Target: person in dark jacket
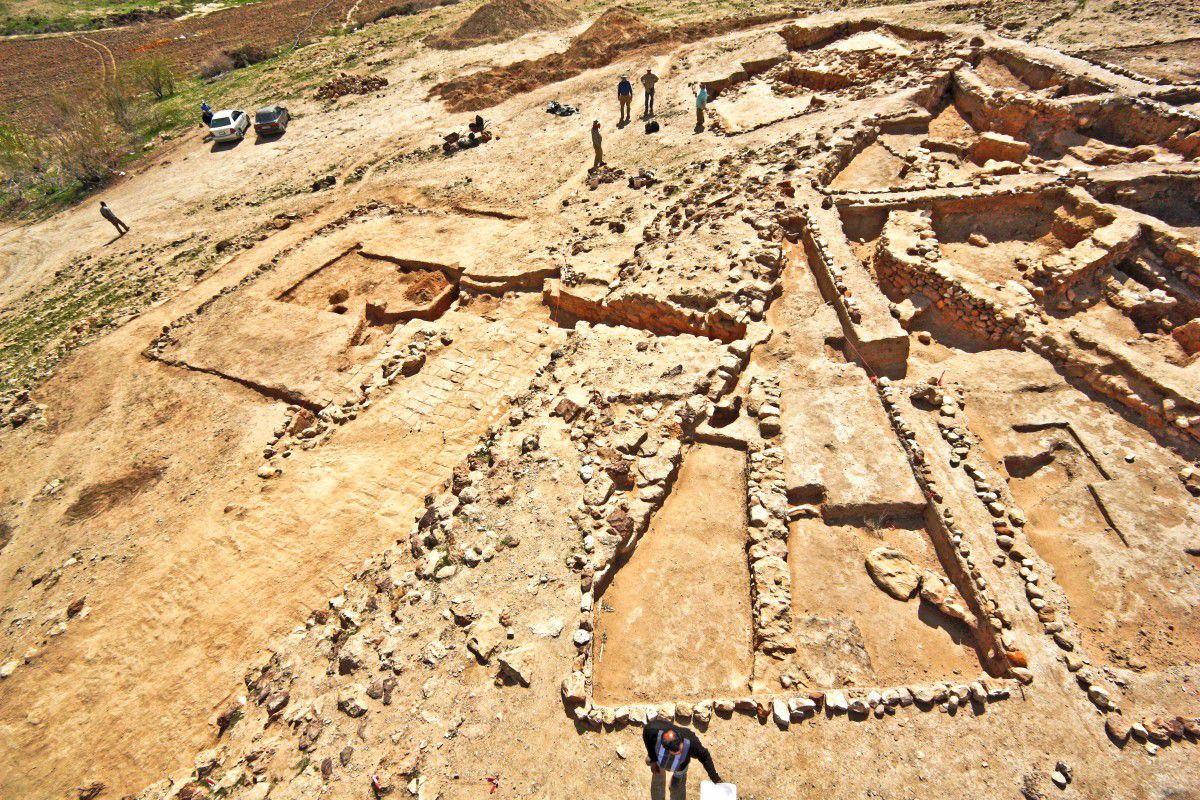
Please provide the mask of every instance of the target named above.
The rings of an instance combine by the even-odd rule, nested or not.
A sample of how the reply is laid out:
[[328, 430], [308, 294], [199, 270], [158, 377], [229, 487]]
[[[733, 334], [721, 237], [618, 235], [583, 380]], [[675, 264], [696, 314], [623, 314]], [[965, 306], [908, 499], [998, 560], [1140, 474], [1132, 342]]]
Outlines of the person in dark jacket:
[[116, 214], [111, 209], [106, 202], [100, 201], [100, 214], [115, 227], [119, 236], [123, 236], [130, 229], [128, 225], [118, 218]]
[[671, 784], [673, 790], [686, 781], [686, 771], [693, 758], [701, 763], [713, 784], [722, 782], [713, 764], [711, 755], [694, 732], [665, 721], [658, 721], [647, 724], [643, 731], [643, 738], [647, 753], [647, 762], [653, 773], [672, 772]]

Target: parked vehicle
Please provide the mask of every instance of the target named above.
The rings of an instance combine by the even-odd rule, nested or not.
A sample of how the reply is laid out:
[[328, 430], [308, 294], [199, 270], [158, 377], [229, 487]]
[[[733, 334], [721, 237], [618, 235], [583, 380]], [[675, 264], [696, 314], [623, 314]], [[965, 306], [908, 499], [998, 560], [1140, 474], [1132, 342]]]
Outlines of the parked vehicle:
[[242, 110], [222, 110], [213, 115], [210, 125], [210, 131], [215, 142], [223, 142], [243, 139], [251, 124], [249, 116]]
[[287, 108], [280, 105], [270, 105], [259, 109], [255, 114], [254, 123], [255, 132], [260, 136], [277, 135], [284, 133], [290, 121], [290, 114]]

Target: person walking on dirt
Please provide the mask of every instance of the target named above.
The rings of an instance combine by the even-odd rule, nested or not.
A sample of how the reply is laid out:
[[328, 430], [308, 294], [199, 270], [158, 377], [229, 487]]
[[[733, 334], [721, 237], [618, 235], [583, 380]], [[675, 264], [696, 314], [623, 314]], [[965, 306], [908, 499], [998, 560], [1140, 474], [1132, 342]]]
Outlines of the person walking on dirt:
[[118, 230], [118, 236], [122, 236], [130, 230], [130, 227], [117, 217], [105, 201], [100, 201], [100, 212], [102, 216], [112, 224]]
[[655, 776], [666, 771], [672, 773], [671, 782], [672, 791], [682, 788], [686, 781], [686, 771], [693, 758], [700, 762], [712, 782], [718, 784], [722, 782], [713, 764], [711, 755], [694, 732], [665, 721], [656, 721], [646, 725], [643, 731], [643, 739], [647, 753], [647, 763]]
[[602, 138], [600, 130], [600, 121], [594, 120], [591, 130], [591, 139], [594, 152], [594, 161], [592, 169], [594, 170], [604, 165]]
[[654, 115], [654, 110], [655, 88], [658, 78], [648, 67], [645, 73], [640, 80], [644, 88], [644, 116], [649, 117]]
[[620, 119], [619, 124], [629, 122], [631, 115], [631, 105], [633, 93], [632, 85], [626, 75], [622, 75], [618, 87], [618, 98], [620, 110]]
[[700, 83], [698, 89], [692, 89], [696, 100], [696, 124], [695, 131], [698, 133], [704, 131], [705, 117], [705, 113], [708, 101], [708, 92], [706, 84]]

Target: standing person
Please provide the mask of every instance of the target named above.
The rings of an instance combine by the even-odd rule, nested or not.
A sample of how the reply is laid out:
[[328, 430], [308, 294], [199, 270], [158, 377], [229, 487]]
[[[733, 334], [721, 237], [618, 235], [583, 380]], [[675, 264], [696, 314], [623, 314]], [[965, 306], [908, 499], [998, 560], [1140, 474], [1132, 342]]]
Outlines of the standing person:
[[130, 227], [117, 217], [105, 201], [100, 201], [100, 212], [102, 216], [112, 224], [118, 230], [118, 236], [122, 236], [131, 229]]
[[655, 775], [664, 772], [672, 773], [671, 782], [672, 790], [679, 788], [686, 782], [686, 770], [694, 757], [705, 769], [711, 781], [718, 784], [722, 782], [712, 762], [711, 755], [693, 731], [662, 720], [647, 724], [643, 731], [643, 739], [647, 753], [647, 763]]
[[706, 84], [700, 83], [698, 89], [692, 89], [696, 100], [696, 124], [695, 131], [698, 133], [704, 131], [705, 113], [708, 101], [708, 93]]
[[594, 161], [592, 169], [594, 170], [604, 165], [603, 151], [602, 146], [602, 138], [600, 130], [600, 122], [595, 120], [591, 129], [591, 139], [594, 152]]
[[648, 67], [645, 73], [640, 80], [644, 88], [644, 116], [649, 117], [654, 115], [654, 110], [655, 88], [658, 78]]
[[620, 119], [619, 124], [629, 122], [631, 115], [631, 105], [633, 93], [632, 85], [626, 75], [621, 75], [620, 81], [618, 85], [618, 98], [620, 110]]
[[207, 101], [203, 101], [200, 105], [202, 116], [202, 120], [205, 126], [207, 127], [211, 125], [211, 121], [213, 117], [213, 112]]

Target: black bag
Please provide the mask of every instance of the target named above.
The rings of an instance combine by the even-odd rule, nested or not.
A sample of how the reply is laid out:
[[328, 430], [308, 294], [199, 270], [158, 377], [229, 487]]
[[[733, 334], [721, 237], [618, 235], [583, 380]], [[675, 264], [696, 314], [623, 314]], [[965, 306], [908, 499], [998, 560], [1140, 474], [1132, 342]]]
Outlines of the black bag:
[[650, 134], [658, 132], [660, 129], [659, 123], [655, 120], [650, 120], [645, 125], [645, 133]]

